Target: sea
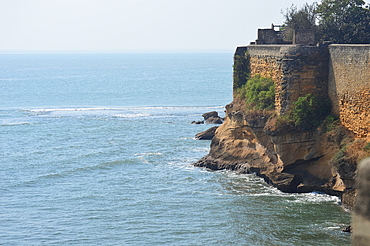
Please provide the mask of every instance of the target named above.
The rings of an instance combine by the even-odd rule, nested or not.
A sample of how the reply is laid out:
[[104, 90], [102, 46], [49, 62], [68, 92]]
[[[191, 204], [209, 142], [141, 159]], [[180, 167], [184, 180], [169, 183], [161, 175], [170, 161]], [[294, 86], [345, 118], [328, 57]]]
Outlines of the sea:
[[212, 171], [191, 165], [209, 152], [210, 140], [195, 140], [194, 135], [213, 126], [190, 124], [203, 119], [202, 113], [216, 111], [224, 117], [224, 106], [232, 101], [232, 74], [233, 54], [229, 53], [38, 53], [0, 54], [0, 177], [0, 245], [251, 245], [295, 246], [300, 245], [350, 245], [350, 235], [340, 230], [351, 222], [350, 214], [341, 208], [339, 198], [320, 193], [292, 194], [284, 193], [270, 186], [253, 174], [240, 174], [229, 171]]

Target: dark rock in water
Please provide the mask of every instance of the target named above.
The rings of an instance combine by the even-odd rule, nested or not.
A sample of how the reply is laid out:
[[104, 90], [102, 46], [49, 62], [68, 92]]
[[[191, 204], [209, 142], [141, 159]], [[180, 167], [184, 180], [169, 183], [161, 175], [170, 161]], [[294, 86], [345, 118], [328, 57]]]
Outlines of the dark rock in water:
[[219, 117], [217, 112], [215, 111], [211, 112], [209, 112], [202, 115], [204, 118], [204, 120], [202, 121], [192, 121], [191, 124], [205, 124], [203, 123], [212, 124], [222, 124], [223, 122], [223, 118]]
[[219, 117], [217, 112], [216, 111], [212, 111], [212, 112], [205, 113], [201, 116], [206, 120], [211, 117], [215, 117], [218, 118]]
[[219, 116], [217, 112], [216, 111], [212, 111], [212, 112], [205, 113], [202, 115], [207, 124], [222, 124], [223, 122], [222, 118], [220, 117]]
[[344, 232], [346, 232], [351, 233], [352, 231], [352, 226], [348, 226], [346, 227], [345, 227], [341, 230]]
[[222, 118], [218, 117], [209, 117], [206, 121], [207, 124], [221, 124], [223, 123]]
[[204, 121], [192, 121], [191, 124], [204, 124]]
[[217, 131], [218, 126], [214, 126], [216, 127], [213, 127], [203, 132], [196, 134], [195, 137], [197, 140], [210, 140], [214, 137], [215, 133], [216, 129]]

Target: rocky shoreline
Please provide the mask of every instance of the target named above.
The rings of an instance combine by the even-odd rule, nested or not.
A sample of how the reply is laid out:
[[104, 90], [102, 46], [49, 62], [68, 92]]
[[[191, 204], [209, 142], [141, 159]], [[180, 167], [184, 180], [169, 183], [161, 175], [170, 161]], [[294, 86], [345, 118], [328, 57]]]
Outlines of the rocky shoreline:
[[337, 132], [324, 132], [320, 129], [308, 132], [297, 132], [286, 130], [273, 131], [272, 123], [273, 117], [270, 112], [262, 112], [258, 114], [245, 111], [245, 107], [242, 101], [235, 99], [232, 103], [226, 106], [226, 116], [222, 125], [213, 128], [214, 135], [211, 139], [210, 152], [194, 164], [194, 166], [207, 168], [211, 170], [220, 170], [225, 169], [243, 173], [253, 173], [263, 178], [268, 183], [284, 192], [308, 192], [317, 191], [341, 197], [345, 208], [353, 209], [356, 193], [354, 182], [356, 167], [348, 163], [341, 165], [333, 162], [332, 158], [341, 148], [340, 144], [348, 133], [338, 129]]

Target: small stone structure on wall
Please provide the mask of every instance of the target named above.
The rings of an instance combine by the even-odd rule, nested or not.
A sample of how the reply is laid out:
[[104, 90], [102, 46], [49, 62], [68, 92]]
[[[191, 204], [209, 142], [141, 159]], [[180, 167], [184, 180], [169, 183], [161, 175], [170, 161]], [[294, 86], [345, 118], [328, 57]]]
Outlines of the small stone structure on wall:
[[[252, 44], [262, 45], [281, 44], [292, 44], [311, 45], [315, 45], [316, 43], [315, 36], [315, 32], [312, 30], [297, 30], [285, 29], [281, 30], [279, 29], [283, 26], [281, 25], [276, 25], [272, 24], [271, 27], [272, 28], [258, 29], [257, 34], [257, 39], [256, 41], [251, 43]], [[293, 37], [291, 37], [292, 41], [285, 40], [286, 32], [287, 30], [292, 32]], [[278, 28], [278, 30], [274, 29]]]
[[293, 33], [293, 44], [311, 45], [315, 45], [316, 43], [314, 30], [294, 30]]
[[282, 44], [286, 43], [283, 39], [283, 32], [282, 32], [279, 30], [276, 31], [275, 28], [279, 28], [282, 26], [272, 24], [271, 27], [272, 28], [258, 29], [257, 34], [257, 39], [255, 42], [255, 44]]

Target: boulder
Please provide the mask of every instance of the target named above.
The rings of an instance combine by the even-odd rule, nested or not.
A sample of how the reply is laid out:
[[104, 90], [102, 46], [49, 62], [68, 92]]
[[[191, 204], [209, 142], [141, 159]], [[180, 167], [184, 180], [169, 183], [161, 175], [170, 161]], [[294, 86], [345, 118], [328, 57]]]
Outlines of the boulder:
[[212, 111], [212, 112], [205, 113], [201, 116], [206, 120], [211, 117], [217, 117], [215, 118], [219, 117], [218, 113], [216, 111]]
[[221, 124], [223, 123], [223, 119], [220, 117], [219, 116], [217, 112], [216, 111], [212, 111], [212, 112], [205, 113], [201, 116], [203, 116], [206, 123], [209, 124]]
[[352, 227], [351, 226], [347, 226], [343, 228], [342, 229], [343, 232], [351, 233], [352, 231]]
[[222, 118], [218, 117], [209, 117], [206, 121], [207, 124], [221, 124], [223, 123]]
[[216, 127], [213, 127], [207, 130], [202, 132], [195, 135], [195, 138], [198, 140], [211, 140], [213, 138], [218, 127], [219, 126], [214, 126]]
[[204, 121], [192, 121], [191, 124], [204, 124]]

